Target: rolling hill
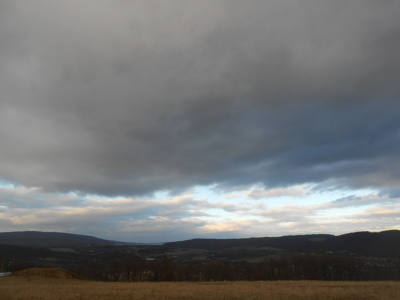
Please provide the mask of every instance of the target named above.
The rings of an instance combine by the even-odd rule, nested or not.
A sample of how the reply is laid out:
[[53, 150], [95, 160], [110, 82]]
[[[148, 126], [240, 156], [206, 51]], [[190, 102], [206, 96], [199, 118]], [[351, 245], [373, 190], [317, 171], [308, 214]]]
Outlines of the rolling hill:
[[[182, 241], [164, 243], [163, 245], [156, 246], [152, 246], [152, 249], [159, 249], [158, 253], [164, 249], [183, 248], [192, 249], [199, 249], [209, 251], [222, 251], [230, 249], [236, 249], [252, 247], [255, 248], [266, 248], [277, 249], [285, 253], [323, 253], [329, 251], [339, 253], [350, 253], [359, 255], [380, 256], [393, 256], [400, 257], [400, 230], [390, 230], [379, 232], [358, 232], [335, 236], [327, 234], [299, 235], [276, 237], [244, 238], [234, 239], [194, 239]], [[57, 248], [77, 248], [100, 247], [123, 245], [128, 246], [136, 245], [132, 243], [125, 243], [107, 240], [85, 235], [54, 232], [25, 231], [23, 232], [8, 232], [0, 233], [0, 245], [24, 246], [23, 247], [52, 249]]]
[[400, 230], [390, 230], [379, 232], [359, 232], [346, 234], [337, 236], [324, 234], [312, 235], [299, 235], [293, 236], [271, 237], [232, 239], [194, 239], [185, 241], [165, 243], [164, 247], [177, 248], [202, 249], [212, 251], [220, 251], [232, 248], [240, 248], [252, 246], [255, 247], [269, 247], [279, 249], [288, 253], [314, 253], [328, 252], [351, 253], [359, 255], [382, 256], [395, 256], [400, 257]]
[[22, 232], [8, 232], [0, 233], [0, 244], [7, 245], [12, 245], [32, 247], [49, 248], [76, 247], [94, 246], [105, 245], [113, 245], [118, 244], [118, 242], [106, 240], [90, 236], [74, 234], [55, 232], [24, 231]]
[[[307, 279], [358, 280], [373, 279], [398, 280], [400, 276], [400, 230], [390, 230], [379, 232], [357, 232], [337, 236], [325, 234], [233, 239], [196, 239], [167, 243], [160, 245], [141, 245], [116, 242], [83, 235], [52, 232], [39, 232], [33, 231], [0, 233], [0, 269], [13, 272], [30, 267], [43, 267], [62, 268], [73, 271], [78, 271], [82, 276], [98, 280], [108, 280], [117, 274], [135, 274], [140, 269], [147, 274], [152, 274], [161, 280], [186, 272], [182, 278], [198, 278], [199, 274], [208, 274], [209, 278], [232, 279], [233, 274], [248, 274], [243, 278], [274, 279]], [[160, 270], [168, 272], [161, 276]]]

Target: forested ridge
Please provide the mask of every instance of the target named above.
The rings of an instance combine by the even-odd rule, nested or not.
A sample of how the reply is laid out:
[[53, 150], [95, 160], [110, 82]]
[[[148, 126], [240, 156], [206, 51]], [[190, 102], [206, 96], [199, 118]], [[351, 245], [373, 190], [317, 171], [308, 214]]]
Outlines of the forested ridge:
[[238, 239], [196, 239], [159, 245], [139, 245], [103, 240], [87, 236], [52, 233], [31, 232], [0, 234], [1, 271], [13, 272], [30, 267], [55, 267], [62, 268], [75, 272], [82, 278], [105, 281], [188, 281], [243, 280], [400, 280], [400, 231], [392, 230], [374, 233], [368, 232], [351, 233], [339, 236], [329, 235], [307, 235]]

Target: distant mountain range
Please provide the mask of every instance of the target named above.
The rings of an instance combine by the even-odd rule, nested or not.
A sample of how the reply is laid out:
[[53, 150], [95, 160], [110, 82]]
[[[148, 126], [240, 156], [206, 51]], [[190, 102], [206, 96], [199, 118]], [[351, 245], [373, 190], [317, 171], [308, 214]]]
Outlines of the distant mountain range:
[[[166, 243], [162, 245], [156, 246], [164, 249], [171, 248], [176, 248], [199, 249], [210, 251], [221, 251], [229, 249], [252, 247], [259, 248], [269, 248], [278, 250], [287, 253], [315, 253], [332, 252], [336, 253], [377, 256], [395, 256], [400, 257], [400, 230], [389, 230], [380, 232], [362, 232], [350, 233], [338, 236], [325, 234], [307, 235], [299, 235], [276, 237], [244, 238], [234, 239], [196, 239]], [[51, 232], [25, 231], [23, 232], [10, 232], [0, 233], [0, 245], [9, 245], [40, 248], [69, 248], [102, 246], [135, 245], [134, 243], [126, 243], [102, 239], [90, 236], [65, 233]]]
[[256, 247], [269, 247], [279, 249], [285, 252], [296, 253], [307, 253], [316, 252], [314, 253], [332, 252], [336, 253], [378, 256], [400, 256], [400, 230], [389, 230], [380, 232], [362, 232], [350, 233], [338, 236], [325, 234], [307, 235], [299, 235], [276, 237], [246, 238], [238, 239], [195, 239], [184, 241], [166, 243], [162, 246], [170, 248], [178, 248], [201, 249], [212, 251], [220, 251], [232, 248], [242, 248], [251, 246]]
[[[326, 267], [336, 266], [335, 272], [345, 272], [341, 269], [344, 262], [352, 261], [354, 266], [350, 269], [366, 270], [367, 278], [400, 280], [400, 230], [391, 230], [379, 232], [358, 232], [336, 236], [326, 234], [252, 238], [226, 239], [196, 239], [167, 243], [160, 245], [148, 245], [111, 241], [90, 236], [64, 233], [28, 231], [24, 232], [10, 232], [0, 233], [0, 271], [9, 271], [13, 272], [30, 267], [45, 266], [60, 268], [80, 272], [89, 278], [100, 279], [118, 265], [121, 270], [130, 264], [135, 264], [156, 272], [160, 266], [171, 260], [177, 271], [181, 267], [190, 265], [198, 270], [188, 273], [204, 272], [203, 268], [211, 268], [218, 265], [233, 268], [230, 272], [238, 266], [251, 266], [255, 268], [260, 263], [272, 268], [277, 261], [286, 266], [291, 261], [289, 257], [298, 257], [299, 270], [309, 264], [314, 264], [319, 261]], [[355, 266], [362, 261], [362, 267]], [[306, 278], [323, 279], [311, 276]], [[340, 277], [331, 277], [341, 279], [348, 277]], [[291, 277], [276, 277], [286, 279]]]

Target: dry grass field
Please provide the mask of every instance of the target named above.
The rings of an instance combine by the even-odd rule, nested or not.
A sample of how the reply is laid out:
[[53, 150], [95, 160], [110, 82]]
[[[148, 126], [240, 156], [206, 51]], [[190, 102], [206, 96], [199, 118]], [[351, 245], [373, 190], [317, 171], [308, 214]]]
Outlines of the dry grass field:
[[314, 299], [335, 300], [342, 299], [355, 300], [359, 299], [370, 300], [378, 299], [387, 300], [393, 300], [400, 299], [400, 282], [332, 282], [310, 281], [225, 282], [162, 282], [158, 283], [148, 282], [120, 283], [93, 282], [73, 279], [53, 271], [52, 277], [43, 277], [37, 274], [22, 274], [18, 276], [0, 277], [0, 299], [9, 300], [17, 300], [34, 299], [47, 300], [68, 299], [75, 300], [80, 299], [84, 300], [121, 299], [188, 299], [205, 299], [209, 300], [226, 299], [249, 299], [278, 300], [289, 299], [293, 300], [302, 299], [310, 300]]

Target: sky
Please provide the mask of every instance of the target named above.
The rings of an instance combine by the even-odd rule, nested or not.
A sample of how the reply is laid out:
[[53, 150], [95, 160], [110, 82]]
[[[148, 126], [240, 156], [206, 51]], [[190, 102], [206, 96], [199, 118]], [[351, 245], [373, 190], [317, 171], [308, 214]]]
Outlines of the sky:
[[322, 233], [337, 234], [359, 231], [379, 231], [400, 228], [400, 17], [400, 1], [382, 0], [327, 1], [323, 0], [205, 0], [199, 1], [177, 0], [0, 0], [0, 231], [56, 231], [90, 235], [113, 240], [137, 242], [162, 242], [198, 238], [232, 238]]

